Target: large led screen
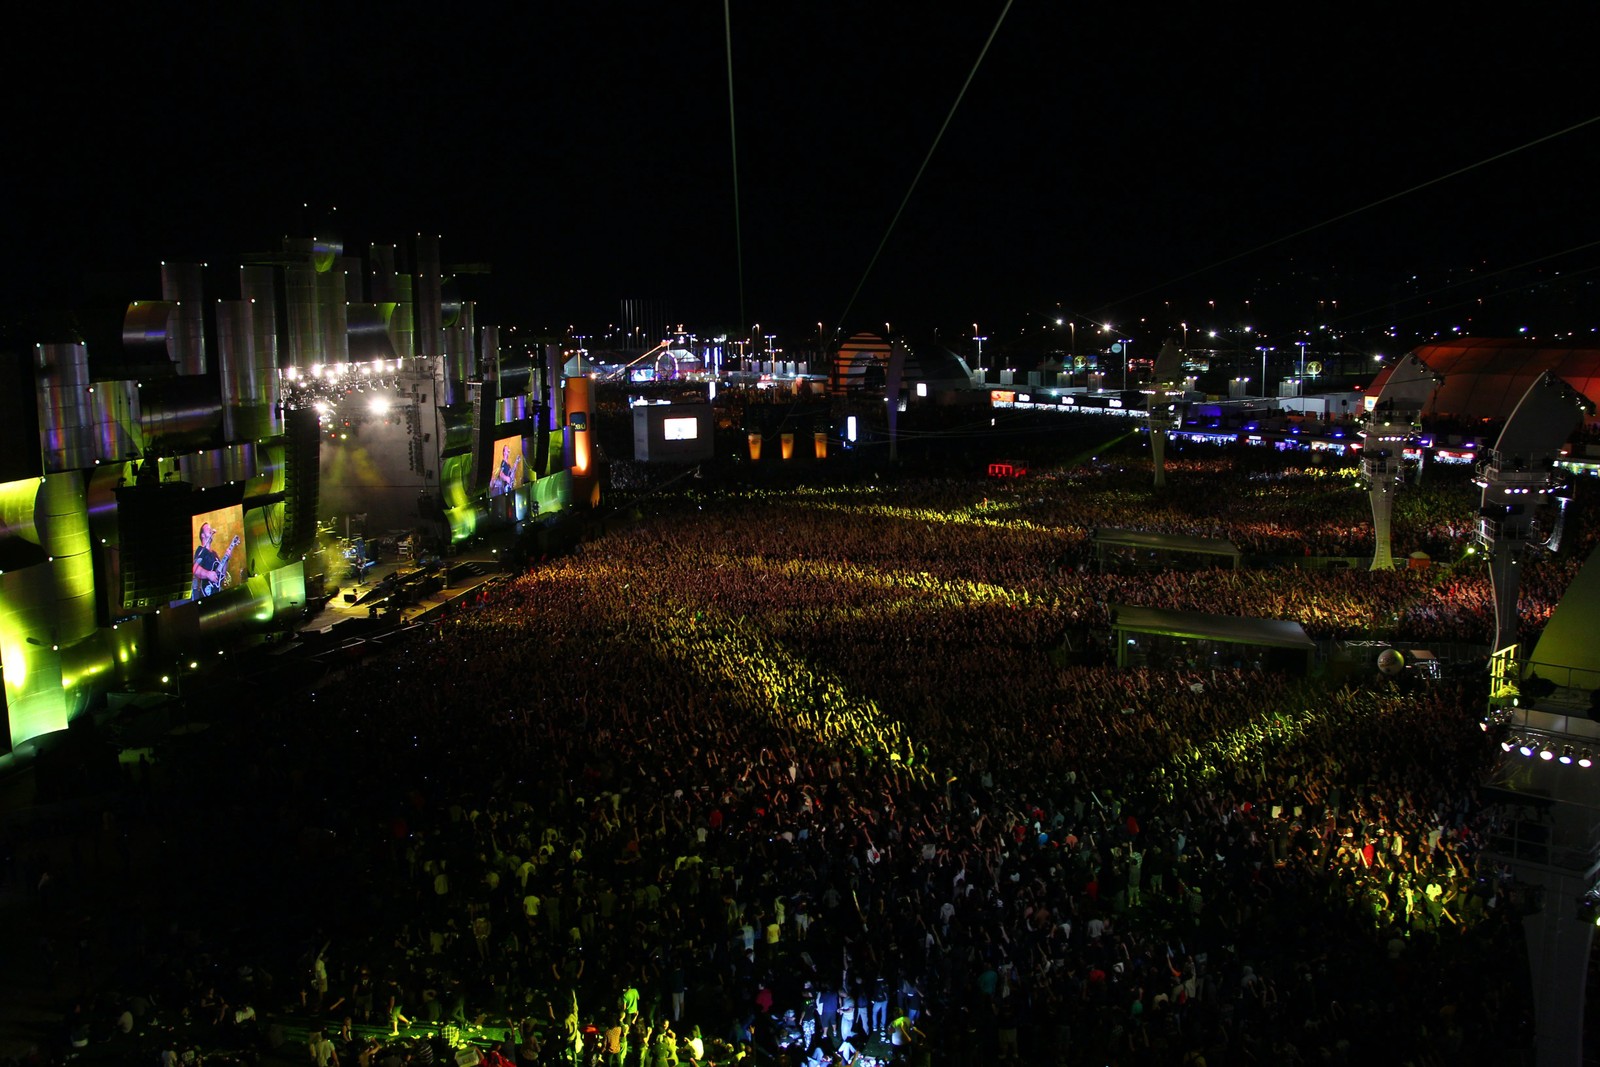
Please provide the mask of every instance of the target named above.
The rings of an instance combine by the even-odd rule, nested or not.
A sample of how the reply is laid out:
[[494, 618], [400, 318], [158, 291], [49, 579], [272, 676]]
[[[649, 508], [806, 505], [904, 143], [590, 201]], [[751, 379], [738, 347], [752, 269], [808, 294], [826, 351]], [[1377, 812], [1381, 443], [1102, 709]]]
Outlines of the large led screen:
[[241, 551], [243, 528], [243, 508], [235, 505], [192, 516], [193, 557], [191, 599], [198, 601], [214, 595], [239, 583], [245, 572], [245, 555]]
[[526, 469], [523, 450], [523, 439], [519, 436], [497, 440], [494, 445], [493, 459], [489, 484], [489, 496], [494, 497], [503, 495], [524, 485], [526, 481]]
[[664, 439], [668, 441], [686, 441], [698, 439], [698, 420], [694, 416], [665, 418], [662, 423]]

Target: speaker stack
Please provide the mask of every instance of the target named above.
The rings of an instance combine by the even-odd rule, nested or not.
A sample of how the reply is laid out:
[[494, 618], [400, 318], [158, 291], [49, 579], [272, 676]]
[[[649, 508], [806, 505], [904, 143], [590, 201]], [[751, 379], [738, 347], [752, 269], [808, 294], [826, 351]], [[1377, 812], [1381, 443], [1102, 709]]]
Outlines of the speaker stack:
[[321, 436], [318, 413], [312, 408], [293, 408], [285, 413], [284, 531], [281, 552], [286, 559], [309, 552], [315, 545], [317, 516], [320, 499], [320, 458]]

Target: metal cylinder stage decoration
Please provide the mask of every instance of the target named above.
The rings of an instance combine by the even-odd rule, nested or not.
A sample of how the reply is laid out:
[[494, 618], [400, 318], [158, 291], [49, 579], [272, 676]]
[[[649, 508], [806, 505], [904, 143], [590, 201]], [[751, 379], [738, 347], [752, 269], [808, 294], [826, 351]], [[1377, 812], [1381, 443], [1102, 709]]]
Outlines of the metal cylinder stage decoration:
[[162, 263], [161, 270], [163, 299], [174, 304], [168, 349], [181, 375], [204, 375], [207, 370], [207, 357], [203, 324], [204, 299], [203, 264], [191, 263]]
[[87, 350], [82, 343], [36, 345], [35, 364], [38, 374], [37, 398], [42, 456], [47, 473], [93, 466], [95, 450]]

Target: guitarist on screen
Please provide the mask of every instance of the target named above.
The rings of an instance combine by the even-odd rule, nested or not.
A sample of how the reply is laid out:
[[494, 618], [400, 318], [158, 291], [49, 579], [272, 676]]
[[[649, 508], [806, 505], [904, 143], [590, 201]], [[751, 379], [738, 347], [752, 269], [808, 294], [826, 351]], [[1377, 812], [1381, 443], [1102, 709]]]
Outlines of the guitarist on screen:
[[524, 458], [519, 453], [514, 460], [511, 455], [511, 446], [508, 444], [503, 447], [502, 456], [496, 471], [491, 479], [489, 496], [500, 496], [520, 484], [520, 474]]
[[237, 535], [233, 538], [226, 552], [219, 557], [211, 548], [215, 532], [210, 522], [202, 523], [199, 534], [200, 543], [194, 552], [192, 598], [197, 599], [210, 596], [221, 590], [229, 580], [228, 561], [241, 540]]

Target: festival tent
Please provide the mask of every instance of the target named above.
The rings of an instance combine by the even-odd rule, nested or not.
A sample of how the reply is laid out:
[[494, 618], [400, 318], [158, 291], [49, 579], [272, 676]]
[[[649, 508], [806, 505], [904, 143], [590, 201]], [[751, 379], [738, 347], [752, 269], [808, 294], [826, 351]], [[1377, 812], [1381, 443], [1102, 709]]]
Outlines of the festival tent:
[[[1450, 416], [1459, 419], [1505, 420], [1538, 376], [1548, 370], [1600, 407], [1600, 348], [1571, 346], [1561, 347], [1514, 339], [1469, 338], [1419, 346], [1410, 353], [1445, 380], [1424, 405], [1423, 417]], [[1374, 397], [1393, 371], [1393, 364], [1379, 373], [1367, 390]]]
[[[1222, 651], [1218, 646], [1225, 646], [1228, 660], [1243, 659], [1255, 652], [1264, 652], [1281, 665], [1309, 671], [1316, 645], [1299, 624], [1292, 621], [1233, 616], [1141, 606], [1117, 605], [1112, 608], [1112, 627], [1119, 667], [1133, 665], [1133, 653], [1155, 650], [1183, 649], [1184, 653]], [[1196, 665], [1210, 665], [1198, 660]]]

